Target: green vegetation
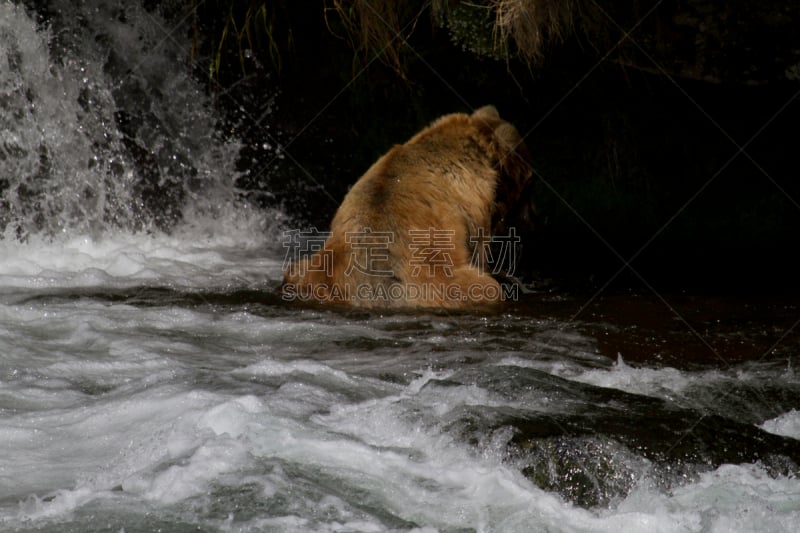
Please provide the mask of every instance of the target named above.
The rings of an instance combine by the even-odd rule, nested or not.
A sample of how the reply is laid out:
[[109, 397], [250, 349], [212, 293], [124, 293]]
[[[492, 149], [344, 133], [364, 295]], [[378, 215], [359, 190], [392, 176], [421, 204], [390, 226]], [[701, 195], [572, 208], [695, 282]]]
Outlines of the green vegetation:
[[582, 13], [576, 0], [435, 0], [429, 1], [411, 0], [399, 2], [388, 0], [333, 0], [330, 8], [337, 13], [343, 22], [352, 45], [366, 58], [379, 54], [383, 61], [402, 74], [404, 70], [404, 56], [408, 38], [420, 24], [426, 10], [437, 27], [446, 29], [453, 43], [480, 56], [506, 61], [515, 55], [531, 66], [540, 62], [549, 43], [554, 40], [561, 40], [574, 29], [576, 17]]
[[194, 19], [193, 32], [193, 57], [204, 39], [209, 40], [212, 47], [211, 56], [207, 69], [209, 77], [218, 80], [223, 70], [229, 67], [228, 63], [231, 57], [238, 57], [239, 67], [243, 75], [248, 72], [248, 59], [253, 59], [256, 55], [266, 60], [276, 72], [280, 72], [283, 65], [283, 55], [292, 48], [294, 38], [290, 27], [287, 23], [288, 19], [286, 6], [284, 0], [219, 0], [213, 1], [193, 0]]
[[[409, 54], [408, 41], [414, 32], [427, 25], [432, 33], [443, 28], [454, 45], [482, 57], [506, 61], [516, 56], [529, 66], [538, 65], [544, 57], [548, 44], [565, 38], [574, 31], [576, 19], [581, 18], [585, 27], [587, 8], [579, 6], [579, 0], [323, 0], [318, 6], [305, 6], [305, 16], [312, 17], [321, 12], [330, 32], [348, 42], [363, 64], [377, 58], [402, 77], [406, 77], [406, 60]], [[216, 79], [227, 66], [225, 60], [236, 55], [242, 72], [247, 70], [247, 58], [255, 53], [280, 73], [283, 63], [283, 55], [292, 48], [294, 40], [291, 21], [285, 0], [193, 0], [195, 13], [195, 47], [201, 33], [215, 45], [208, 67], [209, 76]]]

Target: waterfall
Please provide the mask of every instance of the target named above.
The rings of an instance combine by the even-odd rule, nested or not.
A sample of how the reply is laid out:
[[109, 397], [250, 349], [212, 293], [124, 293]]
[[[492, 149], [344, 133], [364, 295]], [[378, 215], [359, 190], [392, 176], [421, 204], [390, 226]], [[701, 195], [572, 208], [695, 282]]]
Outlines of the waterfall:
[[25, 240], [33, 235], [102, 235], [109, 230], [164, 232], [198, 219], [213, 220], [243, 211], [235, 184], [238, 176], [235, 165], [241, 145], [235, 140], [221, 138], [211, 100], [190, 73], [191, 42], [189, 36], [188, 2], [164, 3], [157, 9], [148, 9], [138, 3], [114, 0], [51, 0], [23, 3], [0, 2], [0, 222], [0, 238]]

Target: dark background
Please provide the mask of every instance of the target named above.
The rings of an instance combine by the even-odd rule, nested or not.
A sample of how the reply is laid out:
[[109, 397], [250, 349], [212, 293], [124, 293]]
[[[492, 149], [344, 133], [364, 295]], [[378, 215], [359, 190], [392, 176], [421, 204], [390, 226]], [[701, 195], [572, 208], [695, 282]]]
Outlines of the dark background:
[[[662, 289], [726, 292], [800, 292], [797, 275], [800, 270], [800, 154], [800, 67], [800, 31], [800, 9], [796, 3], [731, 2], [723, 6], [701, 1], [616, 3], [605, 22], [580, 23], [548, 42], [540, 61], [529, 65], [512, 52], [508, 60], [496, 60], [465, 49], [423, 9], [413, 30], [397, 41], [399, 62], [391, 63], [388, 51], [379, 47], [360, 49], [330, 2], [250, 2], [269, 7], [270, 22], [260, 37], [254, 28], [251, 43], [222, 38], [225, 24], [238, 15], [219, 2], [196, 8], [197, 76], [207, 80], [228, 120], [225, 127], [245, 140], [240, 184], [245, 194], [261, 204], [281, 206], [296, 226], [326, 228], [348, 188], [388, 147], [404, 141], [440, 115], [492, 104], [522, 132], [535, 161], [534, 194], [539, 216], [531, 236], [526, 237], [517, 274], [528, 280], [550, 278], [577, 285], [639, 285], [645, 281]], [[626, 39], [621, 28], [635, 28]]]

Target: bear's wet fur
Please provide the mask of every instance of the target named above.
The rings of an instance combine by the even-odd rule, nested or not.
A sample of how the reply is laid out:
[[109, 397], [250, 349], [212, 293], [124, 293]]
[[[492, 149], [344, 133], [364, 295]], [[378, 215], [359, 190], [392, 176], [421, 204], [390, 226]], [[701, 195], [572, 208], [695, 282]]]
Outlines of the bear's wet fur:
[[494, 106], [485, 106], [470, 114], [457, 113], [441, 117], [404, 144], [394, 146], [367, 170], [346, 195], [332, 222], [330, 232], [322, 249], [289, 265], [284, 275], [284, 297], [373, 308], [467, 308], [497, 303], [503, 299], [503, 291], [497, 281], [486, 271], [488, 243], [495, 230], [505, 229], [505, 217], [516, 205], [532, 174], [530, 155], [516, 128], [501, 118]]

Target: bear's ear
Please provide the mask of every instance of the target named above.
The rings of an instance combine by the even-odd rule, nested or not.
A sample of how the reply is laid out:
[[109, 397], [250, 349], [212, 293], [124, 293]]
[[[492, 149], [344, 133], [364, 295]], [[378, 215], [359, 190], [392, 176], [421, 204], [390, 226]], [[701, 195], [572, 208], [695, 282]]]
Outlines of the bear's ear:
[[485, 120], [491, 120], [493, 121], [500, 120], [499, 114], [496, 108], [492, 105], [487, 105], [480, 108], [473, 112], [472, 117], [475, 118]]
[[517, 130], [513, 125], [507, 122], [504, 122], [494, 129], [494, 133], [500, 144], [505, 152], [513, 151], [516, 147], [522, 143], [522, 139]]

